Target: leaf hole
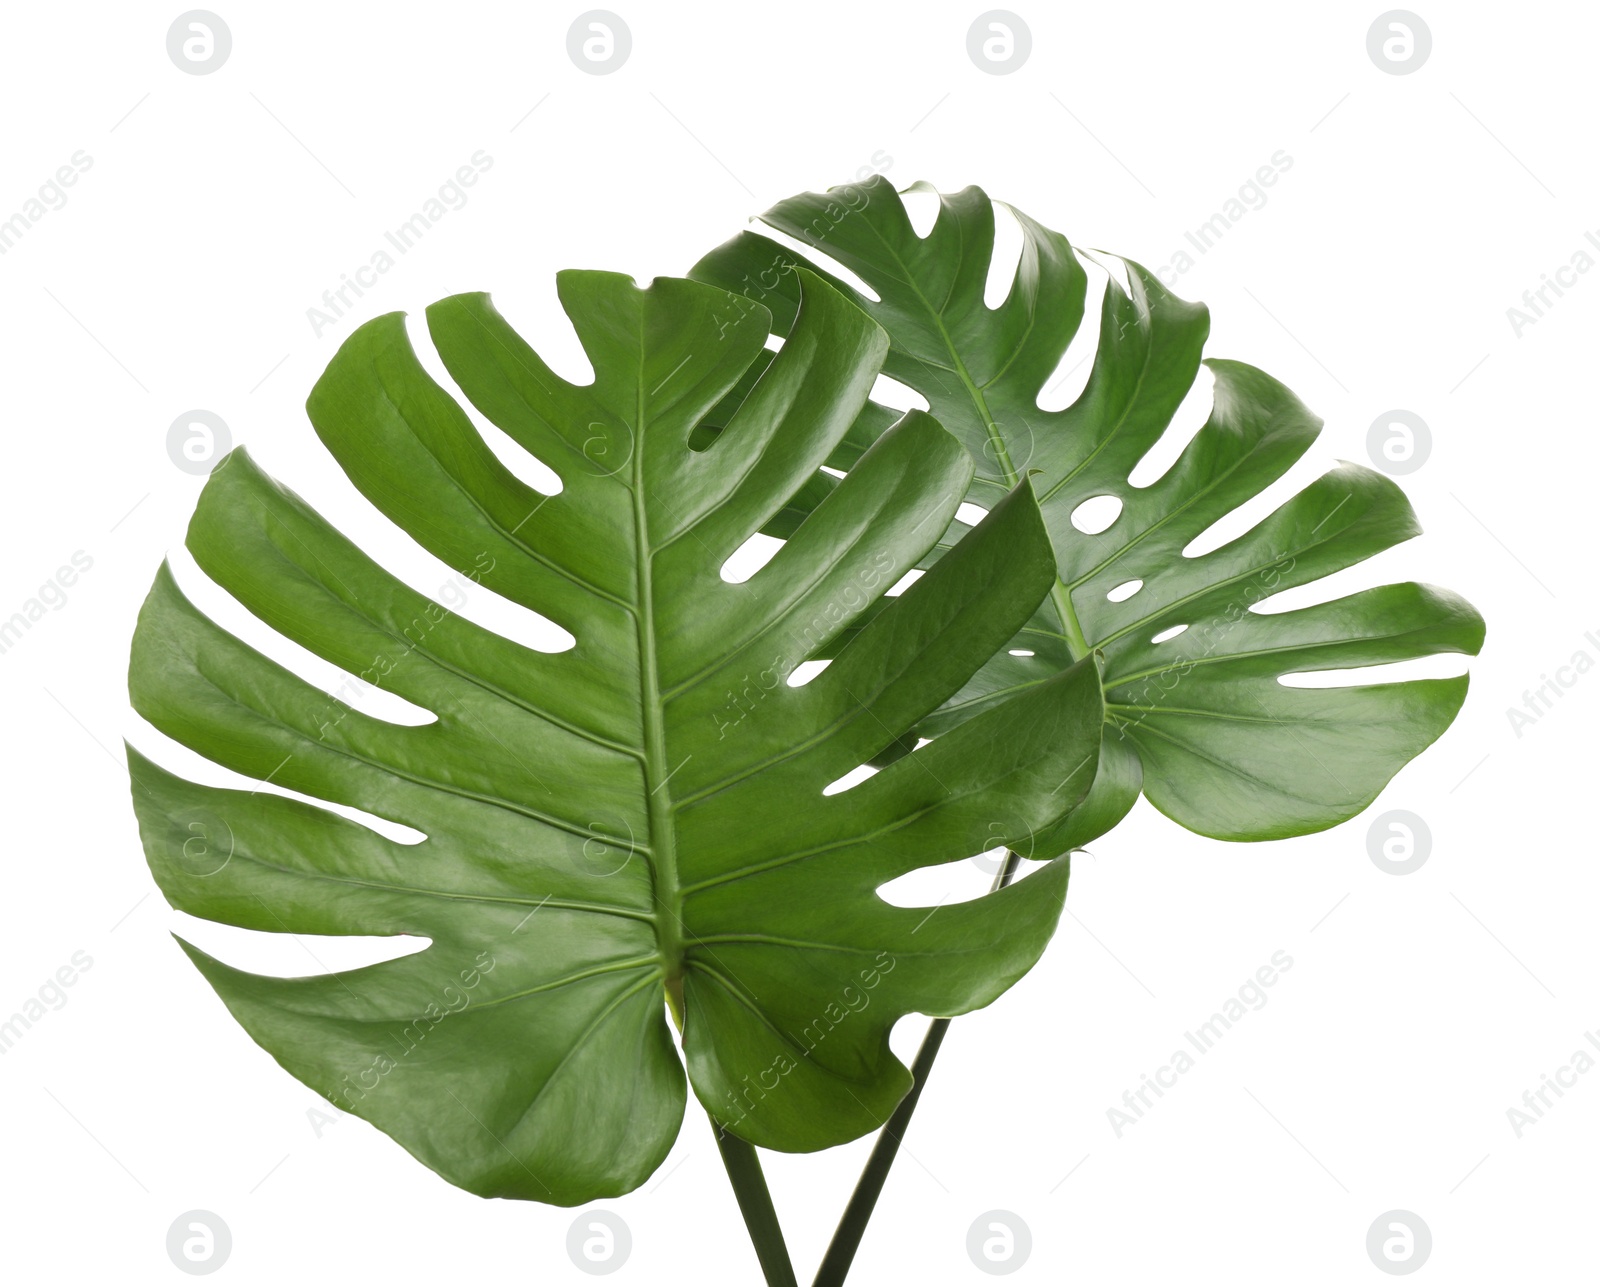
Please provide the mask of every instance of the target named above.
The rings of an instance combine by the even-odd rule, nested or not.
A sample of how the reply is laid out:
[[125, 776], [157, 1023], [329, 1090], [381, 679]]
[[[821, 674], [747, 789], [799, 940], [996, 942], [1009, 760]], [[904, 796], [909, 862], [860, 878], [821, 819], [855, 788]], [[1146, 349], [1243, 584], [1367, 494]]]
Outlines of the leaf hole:
[[432, 939], [422, 936], [323, 935], [248, 929], [212, 921], [175, 911], [171, 913], [173, 930], [186, 940], [234, 968], [278, 979], [321, 977], [360, 969], [424, 952], [432, 946]]
[[[376, 556], [381, 550], [383, 569], [415, 592], [429, 598], [473, 624], [539, 653], [556, 654], [572, 649], [577, 641], [573, 634], [549, 618], [494, 591], [496, 560], [483, 553], [481, 566], [455, 569], [426, 550], [369, 502], [341, 473], [331, 482], [337, 494], [332, 497], [333, 510], [340, 515], [339, 529], [355, 546]], [[317, 504], [314, 492], [306, 498], [325, 513], [329, 507]]]
[[758, 532], [753, 534], [725, 561], [720, 570], [721, 579], [728, 584], [741, 584], [747, 581], [763, 568], [785, 544], [782, 540]]
[[[994, 878], [1004, 865], [1007, 850], [1002, 846], [968, 857], [919, 868], [896, 877], [877, 888], [879, 898], [894, 907], [905, 909], [926, 909], [931, 913], [930, 920], [937, 916], [937, 909], [973, 901], [990, 893]], [[1013, 883], [1018, 882], [1046, 864], [1022, 859]]]
[[1190, 627], [1187, 622], [1164, 630], [1153, 636], [1150, 641], [1153, 644], [1160, 644], [1175, 638], [1185, 632]]
[[1105, 271], [1108, 277], [1125, 296], [1132, 296], [1132, 289], [1126, 262], [1122, 257], [1114, 254], [1086, 251], [1080, 257], [1096, 263]]
[[767, 226], [762, 229], [762, 234], [797, 255], [802, 256], [823, 273], [831, 275], [873, 302], [881, 302], [880, 297], [866, 282], [850, 269], [823, 251], [801, 239], [797, 239], [780, 230]]
[[1112, 495], [1099, 495], [1083, 501], [1071, 512], [1070, 521], [1079, 532], [1088, 535], [1098, 535], [1114, 524], [1123, 509], [1122, 498]]
[[[438, 722], [436, 713], [411, 702], [396, 693], [331, 663], [261, 620], [227, 590], [207, 576], [184, 546], [169, 551], [168, 562], [179, 588], [201, 613], [227, 632], [328, 695], [331, 704], [337, 701], [366, 717], [399, 726], [418, 727]], [[375, 668], [380, 669], [385, 657], [374, 658]]]
[[824, 787], [822, 794], [826, 796], [833, 796], [846, 791], [875, 775], [879, 771], [871, 765], [861, 765]]
[[898, 597], [906, 592], [924, 574], [922, 569], [912, 569], [899, 579], [890, 589], [885, 592], [885, 597]]
[[875, 379], [870, 395], [872, 400], [893, 409], [903, 411], [915, 410], [928, 411], [931, 405], [922, 394], [902, 382], [880, 373]]
[[[1268, 518], [1325, 471], [1326, 461], [1308, 453], [1279, 477], [1215, 521], [1192, 539], [1182, 550], [1182, 557], [1199, 558], [1218, 550], [1243, 536]], [[1322, 529], [1320, 535], [1324, 538], [1334, 537], [1339, 527], [1334, 523]]]
[[1073, 405], [1083, 393], [1091, 377], [1099, 344], [1099, 332], [1108, 273], [1096, 262], [1079, 253], [1077, 257], [1087, 276], [1084, 316], [1079, 327], [1054, 370], [1044, 382], [1036, 399], [1036, 404], [1042, 411], [1057, 412]]
[[824, 671], [831, 664], [831, 659], [802, 661], [791, 673], [787, 681], [788, 687], [799, 688], [809, 683]]
[[403, 823], [349, 806], [282, 787], [276, 781], [262, 781], [234, 771], [201, 755], [173, 739], [136, 715], [134, 719], [142, 752], [171, 772], [197, 785], [290, 799], [329, 812], [365, 828], [396, 844], [414, 846], [429, 839], [424, 832]]
[[1355, 593], [1394, 581], [1409, 580], [1416, 569], [1415, 554], [1404, 546], [1397, 546], [1380, 552], [1365, 560], [1308, 582], [1274, 589], [1263, 582], [1262, 589], [1268, 591], [1250, 604], [1249, 610], [1256, 615], [1271, 616], [1331, 602]]
[[1024, 246], [1024, 233], [1011, 208], [1002, 202], [994, 202], [994, 243], [985, 284], [984, 303], [991, 310], [997, 310], [1008, 298], [1014, 285]]
[[1396, 683], [1424, 679], [1456, 678], [1468, 673], [1469, 659], [1462, 654], [1440, 653], [1401, 661], [1345, 669], [1297, 672], [1278, 676], [1278, 683], [1285, 688], [1313, 690]]
[[[447, 392], [471, 423], [491, 455], [514, 477], [528, 487], [546, 496], [559, 495], [564, 488], [561, 478], [549, 465], [492, 422], [480, 414], [454, 381], [432, 342], [423, 316], [407, 314], [405, 321], [407, 333], [420, 364], [443, 390]], [[592, 367], [584, 384], [593, 380]]]
[[[516, 332], [525, 337], [538, 335], [537, 355], [559, 379], [575, 387], [589, 387], [595, 383], [597, 376], [591, 361], [561, 302], [557, 273], [542, 272], [530, 274], [504, 274], [508, 278], [520, 278], [519, 282], [508, 282], [495, 287], [493, 303]], [[517, 324], [518, 317], [533, 319], [531, 329]], [[425, 332], [425, 316], [421, 320]]]
[[1214, 378], [1209, 368], [1201, 366], [1193, 383], [1171, 418], [1166, 428], [1129, 473], [1129, 485], [1141, 489], [1151, 486], [1166, 475], [1210, 417], [1214, 403]]
[[930, 235], [936, 223], [942, 204], [939, 194], [929, 187], [913, 186], [899, 195], [913, 231], [918, 238], [925, 239]]
[[1135, 579], [1119, 584], [1108, 591], [1105, 597], [1112, 603], [1121, 603], [1130, 598], [1142, 588], [1144, 583], [1141, 579]]

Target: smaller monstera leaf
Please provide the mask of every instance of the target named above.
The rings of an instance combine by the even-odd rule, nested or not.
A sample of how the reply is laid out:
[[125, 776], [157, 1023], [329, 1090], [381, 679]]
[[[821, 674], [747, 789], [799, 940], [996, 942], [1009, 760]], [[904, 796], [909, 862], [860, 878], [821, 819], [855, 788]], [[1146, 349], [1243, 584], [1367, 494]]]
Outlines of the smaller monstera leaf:
[[[1087, 275], [1067, 239], [1013, 209], [1023, 237], [1020, 259], [1006, 300], [993, 310], [983, 300], [994, 241], [994, 205], [978, 187], [942, 196], [929, 234], [918, 236], [895, 189], [879, 175], [863, 183], [784, 200], [760, 217], [771, 227], [820, 251], [867, 283], [877, 300], [826, 274], [890, 334], [885, 373], [916, 390], [977, 462], [969, 500], [986, 509], [1027, 475], [1032, 478], [1058, 563], [1058, 578], [1033, 621], [917, 733], [932, 737], [998, 702], [1032, 690], [1091, 654], [1103, 655], [1109, 728], [1091, 798], [1049, 835], [1036, 837], [1036, 857], [1088, 842], [1121, 820], [1142, 791], [1159, 810], [1196, 833], [1229, 840], [1268, 840], [1323, 830], [1362, 811], [1397, 771], [1444, 732], [1465, 698], [1466, 676], [1315, 689], [1286, 686], [1279, 679], [1300, 672], [1366, 667], [1446, 652], [1477, 653], [1484, 623], [1470, 605], [1451, 592], [1415, 583], [1383, 585], [1294, 611], [1254, 612], [1263, 599], [1354, 565], [1421, 531], [1403, 492], [1383, 474], [1345, 463], [1322, 476], [1243, 535], [1199, 557], [1183, 554], [1197, 536], [1281, 477], [1314, 443], [1322, 424], [1277, 380], [1241, 362], [1208, 359], [1215, 396], [1211, 417], [1160, 480], [1135, 488], [1129, 476], [1162, 435], [1197, 376], [1210, 323], [1204, 306], [1179, 300], [1142, 266], [1126, 260], [1128, 288], [1109, 275], [1092, 370], [1082, 395], [1064, 411], [1043, 411], [1037, 403], [1083, 320]], [[794, 317], [798, 268], [820, 272], [816, 264], [772, 238], [744, 231], [703, 258], [689, 275], [740, 293], [771, 311], [781, 333]], [[897, 414], [870, 402], [826, 465], [848, 471]], [[792, 528], [840, 483], [820, 472], [772, 525], [775, 534]], [[1093, 497], [1115, 497], [1122, 507], [1111, 525], [1091, 536], [1073, 526], [1073, 512]], [[722, 423], [738, 404], [737, 390], [712, 419]], [[741, 390], [757, 378], [767, 355], [759, 355]], [[966, 529], [957, 522], [933, 558]]]
[[[812, 479], [860, 411], [888, 343], [879, 327], [824, 282], [809, 278], [786, 344], [719, 434], [696, 433], [764, 346], [768, 315], [698, 282], [567, 271], [558, 290], [596, 374], [587, 386], [559, 378], [480, 295], [454, 296], [428, 310], [431, 340], [477, 412], [560, 475], [558, 495], [530, 490], [491, 452], [466, 411], [424, 371], [396, 314], [362, 325], [342, 347], [308, 401], [313, 426], [358, 489], [386, 516], [461, 575], [571, 631], [569, 651], [539, 653], [473, 624], [403, 584], [238, 450], [208, 479], [186, 541], [202, 571], [259, 619], [328, 662], [433, 713], [433, 722], [400, 726], [362, 713], [268, 659], [199, 612], [163, 567], [139, 616], [129, 676], [134, 707], [161, 732], [258, 783], [256, 791], [199, 787], [130, 752], [134, 801], [151, 870], [171, 905], [204, 919], [274, 933], [426, 936], [424, 951], [310, 979], [262, 978], [184, 946], [241, 1025], [295, 1077], [383, 1130], [448, 1180], [475, 1193], [573, 1204], [634, 1189], [659, 1165], [679, 1131], [687, 1083], [666, 1010], [681, 1014], [688, 1081], [710, 1113], [749, 1142], [796, 1152], [838, 1144], [880, 1126], [911, 1083], [886, 1038], [904, 1013], [956, 1014], [989, 1003], [1034, 963], [1056, 925], [1068, 876], [1064, 859], [1000, 893], [936, 910], [892, 907], [876, 890], [895, 877], [1043, 830], [1084, 796], [1095, 773], [1104, 704], [1089, 662], [983, 714], [846, 791], [824, 792], [954, 695], [1031, 616], [1055, 577], [1049, 542], [1031, 489], [1021, 485], [903, 596], [883, 598], [944, 533], [971, 480], [970, 457], [928, 414], [909, 414], [885, 431], [763, 569], [740, 585], [721, 579], [723, 563]], [[347, 807], [422, 832], [421, 843], [402, 843], [314, 802]], [[802, 685], [786, 683], [804, 658], [846, 636], [827, 669]]]

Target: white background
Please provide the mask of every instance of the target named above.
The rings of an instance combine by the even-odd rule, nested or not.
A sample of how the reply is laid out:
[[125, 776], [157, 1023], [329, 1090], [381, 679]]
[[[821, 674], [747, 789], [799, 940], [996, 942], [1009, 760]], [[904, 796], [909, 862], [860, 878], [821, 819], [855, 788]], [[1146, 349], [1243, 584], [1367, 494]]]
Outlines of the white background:
[[[1600, 631], [1594, 588], [1595, 342], [1600, 273], [1588, 274], [1518, 338], [1506, 313], [1600, 229], [1594, 135], [1599, 12], [1580, 5], [1418, 5], [1434, 36], [1431, 58], [1412, 75], [1386, 75], [1366, 53], [1379, 4], [1024, 5], [1034, 50], [1015, 74], [986, 75], [965, 50], [980, 3], [616, 4], [632, 31], [632, 57], [613, 75], [586, 75], [567, 57], [566, 32], [580, 5], [215, 3], [233, 33], [232, 57], [205, 77], [179, 72], [164, 45], [179, 5], [15, 6], [0, 44], [0, 220], [82, 149], [92, 167], [0, 260], [6, 480], [0, 618], [20, 609], [76, 550], [94, 564], [0, 661], [9, 734], [0, 1017], [22, 1006], [78, 950], [94, 964], [0, 1061], [5, 1099], [3, 1273], [13, 1283], [180, 1282], [164, 1246], [173, 1218], [196, 1207], [222, 1216], [235, 1244], [218, 1282], [588, 1281], [565, 1256], [571, 1210], [481, 1201], [452, 1189], [359, 1119], [313, 1128], [317, 1099], [249, 1041], [167, 935], [177, 925], [145, 871], [120, 761], [124, 735], [179, 771], [206, 773], [135, 719], [125, 700], [126, 647], [137, 607], [163, 554], [176, 550], [201, 482], [168, 460], [167, 427], [188, 409], [213, 410], [265, 465], [421, 589], [448, 577], [371, 512], [319, 448], [301, 408], [309, 386], [357, 321], [480, 288], [563, 370], [582, 366], [553, 294], [553, 272], [567, 265], [675, 275], [773, 201], [880, 166], [898, 184], [979, 185], [1074, 239], [1160, 266], [1279, 149], [1293, 167], [1176, 285], [1213, 308], [1212, 352], [1265, 366], [1328, 419], [1324, 438], [1273, 500], [1340, 458], [1363, 460], [1373, 419], [1405, 407], [1432, 427], [1432, 456], [1404, 482], [1428, 531], [1332, 588], [1414, 577], [1459, 589], [1490, 626], [1460, 720], [1359, 819], [1305, 840], [1237, 847], [1192, 837], [1144, 806], [1075, 865], [1068, 916], [1041, 966], [990, 1010], [955, 1024], [851, 1281], [976, 1283], [965, 1234], [980, 1212], [1013, 1211], [1033, 1232], [1019, 1282], [1383, 1282], [1364, 1245], [1375, 1216], [1402, 1207], [1427, 1221], [1435, 1246], [1419, 1280], [1462, 1284], [1591, 1280], [1600, 1069], [1586, 1075], [1518, 1139], [1506, 1113], [1600, 1029], [1595, 959], [1594, 720], [1600, 677], [1590, 672], [1519, 737], [1505, 713]], [[635, 1250], [615, 1281], [753, 1283], [757, 1272], [705, 1123], [691, 1110], [674, 1154], [644, 1190], [607, 1205], [629, 1223]], [[1106, 1113], [1280, 948], [1295, 964], [1248, 1017], [1119, 1140]], [[865, 1142], [820, 1156], [767, 1159], [802, 1281], [808, 1280], [867, 1148]], [[317, 336], [306, 314], [480, 148], [493, 168], [347, 316]], [[1368, 857], [1368, 826], [1389, 808], [1425, 818], [1434, 848], [1414, 875], [1381, 872]], [[190, 927], [195, 940], [246, 966], [304, 974], [308, 948]], [[896, 1035], [907, 1059], [923, 1026], [913, 1018]]]

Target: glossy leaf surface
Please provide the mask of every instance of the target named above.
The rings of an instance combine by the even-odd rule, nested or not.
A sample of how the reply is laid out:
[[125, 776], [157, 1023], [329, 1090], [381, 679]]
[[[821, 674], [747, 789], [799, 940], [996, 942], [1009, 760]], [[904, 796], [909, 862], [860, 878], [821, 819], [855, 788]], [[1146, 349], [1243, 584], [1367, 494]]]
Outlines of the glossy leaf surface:
[[[992, 310], [983, 299], [995, 237], [995, 206], [977, 187], [942, 196], [929, 235], [918, 236], [898, 193], [884, 178], [782, 201], [761, 217], [774, 230], [812, 246], [868, 286], [876, 300], [830, 273], [828, 279], [885, 328], [891, 341], [884, 372], [918, 392], [977, 462], [969, 500], [987, 510], [1024, 477], [1033, 478], [1059, 572], [1036, 617], [918, 733], [930, 736], [1044, 684], [1092, 653], [1104, 655], [1108, 734], [1091, 800], [1049, 835], [1035, 857], [1088, 841], [1116, 824], [1143, 791], [1158, 809], [1197, 833], [1232, 840], [1265, 840], [1322, 830], [1361, 812], [1396, 772], [1447, 728], [1466, 695], [1466, 676], [1322, 688], [1285, 686], [1282, 676], [1374, 666], [1446, 652], [1476, 654], [1484, 635], [1481, 617], [1458, 595], [1416, 582], [1380, 586], [1290, 611], [1255, 611], [1266, 598], [1352, 566], [1420, 532], [1412, 507], [1388, 476], [1345, 463], [1319, 478], [1245, 533], [1198, 557], [1184, 554], [1197, 537], [1280, 478], [1314, 443], [1322, 425], [1281, 382], [1242, 362], [1208, 359], [1215, 397], [1210, 418], [1157, 481], [1136, 488], [1129, 477], [1162, 436], [1198, 375], [1210, 320], [1205, 307], [1180, 300], [1140, 265], [1126, 261], [1127, 288], [1109, 274], [1090, 375], [1081, 396], [1063, 411], [1043, 411], [1038, 403], [1084, 319], [1087, 273], [1068, 240], [1017, 211], [1022, 253], [1006, 298]], [[690, 273], [769, 308], [781, 333], [793, 319], [798, 267], [822, 272], [815, 261], [768, 236], [745, 231], [706, 256]], [[849, 471], [896, 414], [870, 403], [827, 465]], [[782, 531], [841, 483], [822, 472], [779, 520]], [[1097, 497], [1117, 514], [1102, 530], [1073, 515]]]
[[[926, 413], [897, 418], [760, 571], [739, 585], [721, 579], [725, 561], [814, 478], [860, 413], [888, 344], [880, 328], [821, 280], [808, 279], [785, 346], [714, 436], [696, 433], [762, 351], [768, 315], [701, 283], [567, 271], [558, 292], [596, 374], [585, 386], [558, 377], [480, 294], [451, 297], [427, 311], [432, 344], [478, 414], [557, 473], [562, 489], [548, 496], [519, 481], [413, 351], [400, 314], [366, 323], [341, 347], [307, 404], [316, 431], [361, 494], [426, 550], [484, 588], [549, 618], [577, 639], [568, 652], [541, 653], [486, 630], [408, 587], [238, 450], [208, 480], [186, 541], [204, 574], [276, 632], [345, 671], [431, 712], [431, 722], [405, 726], [364, 714], [247, 645], [200, 612], [163, 567], [139, 617], [129, 675], [134, 708], [165, 735], [257, 783], [251, 791], [193, 785], [130, 750], [134, 800], [151, 869], [172, 906], [212, 921], [280, 934], [426, 936], [426, 950], [355, 970], [287, 980], [242, 972], [187, 944], [185, 949], [249, 1034], [300, 1080], [381, 1128], [445, 1178], [476, 1193], [572, 1204], [636, 1188], [662, 1161], [678, 1132], [688, 1083], [714, 1115], [752, 1143], [791, 1151], [832, 1146], [878, 1127], [910, 1084], [886, 1037], [903, 1013], [957, 1014], [990, 1002], [1034, 963], [1056, 925], [1068, 875], [1063, 859], [999, 894], [936, 909], [892, 907], [875, 892], [890, 879], [1045, 829], [1089, 790], [1104, 716], [1098, 675], [1088, 662], [987, 711], [848, 790], [823, 793], [951, 698], [1030, 618], [1055, 578], [1050, 543], [1031, 489], [1022, 484], [903, 596], [882, 597], [945, 532], [973, 474], [968, 453]], [[822, 648], [835, 660], [808, 684], [789, 685], [795, 666]], [[367, 814], [414, 829], [426, 839], [402, 844], [358, 820]], [[679, 1056], [667, 1001], [684, 1021]]]

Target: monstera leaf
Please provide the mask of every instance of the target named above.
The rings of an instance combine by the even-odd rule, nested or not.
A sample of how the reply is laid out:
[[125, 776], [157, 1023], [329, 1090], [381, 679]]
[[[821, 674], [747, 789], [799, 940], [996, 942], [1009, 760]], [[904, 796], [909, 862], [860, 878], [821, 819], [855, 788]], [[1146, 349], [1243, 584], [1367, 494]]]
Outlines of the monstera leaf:
[[[1054, 550], [1059, 576], [1038, 613], [919, 733], [933, 734], [1044, 685], [1095, 652], [1103, 655], [1109, 728], [1092, 798], [1047, 839], [1052, 847], [1083, 843], [1115, 825], [1142, 791], [1159, 810], [1199, 834], [1238, 841], [1277, 838], [1324, 829], [1359, 813], [1399, 769], [1447, 728], [1466, 694], [1466, 677], [1321, 688], [1284, 686], [1282, 675], [1398, 662], [1440, 652], [1477, 653], [1484, 633], [1480, 616], [1455, 594], [1415, 583], [1385, 585], [1294, 611], [1256, 612], [1262, 599], [1353, 565], [1420, 532], [1402, 492], [1386, 476], [1346, 463], [1324, 475], [1242, 536], [1196, 558], [1183, 552], [1203, 531], [1277, 480], [1313, 444], [1322, 424], [1278, 381], [1239, 361], [1207, 360], [1216, 387], [1211, 417], [1158, 482], [1134, 488], [1129, 475], [1165, 431], [1197, 375], [1209, 323], [1205, 307], [1179, 300], [1139, 264], [1127, 262], [1128, 290], [1112, 274], [1105, 291], [1095, 360], [1084, 392], [1069, 409], [1047, 413], [1037, 401], [1083, 320], [1087, 275], [1066, 239], [1021, 214], [1022, 254], [1006, 300], [995, 310], [983, 302], [995, 233], [992, 202], [976, 187], [942, 197], [929, 235], [917, 235], [893, 186], [878, 176], [863, 184], [790, 198], [761, 216], [772, 228], [815, 247], [864, 281], [877, 300], [828, 277], [890, 334], [885, 373], [916, 390], [977, 462], [969, 500], [986, 509], [1031, 475]], [[745, 231], [704, 258], [690, 274], [760, 302], [787, 332], [799, 290], [795, 265], [817, 266], [773, 239]], [[870, 403], [827, 466], [848, 471], [896, 415]], [[1073, 526], [1074, 511], [1097, 496], [1121, 502], [1115, 522], [1091, 536]], [[841, 484], [821, 472], [774, 524], [781, 533]]]
[[[428, 551], [483, 586], [558, 623], [577, 639], [567, 652], [537, 652], [468, 622], [400, 582], [238, 450], [208, 480], [186, 540], [203, 572], [283, 637], [432, 713], [432, 722], [404, 726], [361, 713], [257, 652], [198, 612], [163, 567], [139, 617], [130, 667], [132, 703], [152, 725], [213, 761], [258, 781], [256, 790], [219, 790], [183, 781], [130, 751], [134, 800], [151, 869], [172, 906], [219, 923], [282, 933], [427, 937], [425, 950], [362, 968], [310, 978], [263, 978], [184, 947], [239, 1022], [293, 1075], [394, 1138], [451, 1182], [477, 1193], [571, 1204], [635, 1188], [659, 1165], [680, 1129], [686, 1078], [710, 1113], [748, 1142], [811, 1151], [877, 1127], [911, 1084], [886, 1035], [904, 1013], [956, 1014], [990, 1002], [1034, 963], [1057, 923], [1068, 875], [1063, 859], [998, 894], [939, 909], [893, 907], [875, 891], [894, 877], [1045, 829], [1083, 797], [1095, 775], [1104, 712], [1097, 670], [1086, 661], [981, 714], [848, 790], [824, 792], [950, 698], [1029, 620], [1054, 580], [1054, 558], [1034, 495], [1021, 484], [903, 596], [883, 598], [944, 533], [971, 481], [971, 457], [926, 413], [898, 417], [756, 575], [737, 585], [720, 577], [725, 561], [808, 485], [860, 412], [888, 343], [879, 327], [825, 283], [806, 275], [782, 350], [715, 435], [696, 432], [764, 349], [768, 314], [698, 282], [568, 271], [558, 291], [596, 374], [585, 386], [558, 377], [479, 294], [453, 297], [428, 309], [429, 333], [450, 374], [482, 416], [557, 472], [563, 488], [547, 496], [519, 482], [413, 352], [399, 314], [366, 323], [342, 347], [307, 404], [317, 432], [362, 494]], [[368, 814], [423, 834], [404, 844], [357, 820]], [[807, 684], [785, 682], [819, 649], [835, 659]], [[682, 1022], [681, 1059], [666, 1014]], [[355, 820], [297, 797], [348, 807]]]

